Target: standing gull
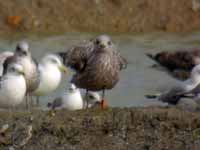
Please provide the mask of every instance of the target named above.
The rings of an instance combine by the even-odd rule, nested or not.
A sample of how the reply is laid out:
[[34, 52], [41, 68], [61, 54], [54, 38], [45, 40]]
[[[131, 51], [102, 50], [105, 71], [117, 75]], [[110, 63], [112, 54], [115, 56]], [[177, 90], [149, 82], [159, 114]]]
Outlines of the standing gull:
[[[16, 49], [14, 55], [9, 57], [5, 60], [3, 66], [5, 71], [10, 65], [17, 63], [22, 65], [24, 69], [26, 83], [27, 89], [26, 93], [27, 95], [32, 92], [37, 88], [39, 84], [39, 80], [38, 75], [39, 77], [37, 66], [37, 64], [35, 60], [34, 61], [29, 50], [29, 46], [27, 42], [23, 41], [22, 41], [17, 44]], [[28, 108], [28, 96], [26, 99], [26, 108]], [[3, 70], [3, 74], [5, 73]]]
[[18, 105], [23, 101], [26, 91], [26, 82], [25, 82], [23, 66], [22, 66], [19, 64], [12, 64], [11, 66], [10, 64], [5, 72], [5, 74], [1, 77], [0, 84], [0, 106], [1, 108], [5, 108], [9, 107], [10, 108], [14, 107]]
[[164, 67], [169, 74], [179, 79], [183, 80], [188, 78], [193, 67], [199, 64], [200, 64], [200, 49], [193, 49], [191, 50], [179, 50], [172, 52], [165, 51], [161, 52], [158, 53], [154, 55], [152, 54], [147, 54], [148, 57], [156, 62], [160, 65]]
[[119, 74], [122, 69], [126, 68], [127, 64], [127, 61], [120, 55], [118, 51], [115, 50], [115, 47], [111, 40], [109, 36], [105, 35], [102, 35], [97, 37], [94, 41], [94, 49], [86, 61], [83, 68], [81, 72], [77, 72], [72, 78], [71, 82], [75, 84], [78, 88], [82, 88], [91, 91], [98, 91], [102, 90], [103, 91], [102, 96], [102, 106], [104, 106], [105, 102], [105, 90], [110, 89], [111, 89], [116, 85], [119, 80]]
[[[38, 66], [39, 72], [39, 78], [40, 82], [38, 87], [32, 94], [36, 96], [41, 96], [46, 95], [55, 90], [56, 90], [60, 83], [62, 75], [62, 71], [66, 73], [67, 71], [67, 70], [63, 64], [59, 56], [54, 54], [48, 54], [44, 56]], [[39, 105], [39, 100], [37, 101], [38, 105]]]

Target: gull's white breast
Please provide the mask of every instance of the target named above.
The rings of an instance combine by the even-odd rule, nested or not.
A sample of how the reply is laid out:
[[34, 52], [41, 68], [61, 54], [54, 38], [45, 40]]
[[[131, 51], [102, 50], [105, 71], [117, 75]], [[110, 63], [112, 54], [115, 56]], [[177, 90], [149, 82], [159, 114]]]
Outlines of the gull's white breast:
[[70, 110], [76, 110], [83, 109], [83, 101], [79, 90], [78, 89], [74, 92], [70, 93], [65, 93], [62, 97], [62, 105], [63, 105], [62, 107], [67, 109]]
[[44, 65], [39, 65], [40, 81], [39, 87], [38, 87], [34, 93], [36, 95], [40, 96], [45, 95], [55, 90], [57, 90], [55, 89], [59, 86], [61, 79], [61, 73], [57, 66], [52, 65], [48, 65], [42, 66]]
[[23, 101], [26, 91], [26, 84], [25, 80], [23, 76], [16, 76], [8, 75], [10, 76], [5, 76], [4, 80], [3, 78], [2, 80], [0, 84], [1, 84], [0, 93], [0, 107], [10, 107], [15, 106], [19, 104]]

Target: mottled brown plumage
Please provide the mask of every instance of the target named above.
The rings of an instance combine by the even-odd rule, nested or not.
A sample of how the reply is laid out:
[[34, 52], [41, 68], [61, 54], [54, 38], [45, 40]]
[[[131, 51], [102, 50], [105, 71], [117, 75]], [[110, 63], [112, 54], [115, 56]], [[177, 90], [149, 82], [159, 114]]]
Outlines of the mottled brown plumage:
[[65, 52], [63, 52], [57, 53], [63, 58], [63, 62], [64, 64], [72, 69], [77, 72], [82, 72], [82, 70], [84, 70], [85, 65], [87, 62], [87, 60], [94, 48], [94, 44], [92, 40], [88, 41], [85, 41], [71, 48]]
[[119, 80], [119, 74], [120, 70], [126, 67], [127, 63], [126, 59], [121, 56], [114, 48], [115, 48], [110, 39], [108, 36], [103, 35], [98, 37], [97, 36], [95, 43], [95, 47], [90, 57], [89, 57], [85, 66], [85, 69], [81, 72], [74, 75], [71, 81], [73, 83], [78, 87], [92, 91], [96, 91], [108, 89], [112, 89], [117, 83]]
[[180, 79], [181, 78], [186, 79], [189, 77], [190, 73], [190, 72], [195, 65], [200, 64], [200, 49], [195, 49], [191, 50], [186, 50], [188, 51], [181, 50], [183, 51], [179, 50], [174, 52], [168, 52], [166, 51], [158, 53], [154, 55], [150, 54], [147, 54], [148, 58], [149, 57], [165, 68], [174, 76]]

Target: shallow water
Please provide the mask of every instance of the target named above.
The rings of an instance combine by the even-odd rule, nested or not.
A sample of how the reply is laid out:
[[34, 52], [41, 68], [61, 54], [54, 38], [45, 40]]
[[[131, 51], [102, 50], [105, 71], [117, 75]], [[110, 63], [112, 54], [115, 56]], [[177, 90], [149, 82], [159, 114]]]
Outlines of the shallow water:
[[[115, 88], [111, 90], [106, 92], [106, 98], [109, 105], [114, 106], [145, 106], [158, 104], [162, 104], [156, 100], [149, 100], [144, 97], [145, 94], [149, 94], [158, 93], [166, 90], [178, 82], [165, 73], [151, 68], [151, 65], [155, 63], [145, 56], [145, 52], [154, 53], [164, 50], [171, 50], [193, 48], [200, 46], [200, 33], [179, 34], [153, 33], [149, 34], [123, 35], [112, 35], [113, 40], [118, 46], [118, 48], [122, 55], [126, 57], [130, 63], [127, 69], [122, 71], [120, 81]], [[90, 38], [96, 35], [88, 34], [72, 33], [58, 36], [41, 36], [43, 37], [25, 35], [23, 36], [21, 35], [8, 40], [9, 39], [0, 39], [0, 51], [9, 50], [14, 50], [16, 43], [20, 40], [27, 40], [30, 44], [32, 54], [35, 58], [39, 60], [45, 53], [61, 51], [66, 49], [82, 40]], [[62, 94], [69, 85], [68, 81], [69, 81], [73, 73], [71, 72], [63, 77], [63, 81], [58, 90], [45, 97], [41, 97], [41, 102], [42, 106], [46, 106], [47, 102], [52, 100], [56, 97]]]

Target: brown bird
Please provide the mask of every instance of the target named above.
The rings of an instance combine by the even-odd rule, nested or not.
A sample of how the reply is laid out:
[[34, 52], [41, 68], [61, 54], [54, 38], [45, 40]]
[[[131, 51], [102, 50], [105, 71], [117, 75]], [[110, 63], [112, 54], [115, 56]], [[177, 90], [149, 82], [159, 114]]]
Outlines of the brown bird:
[[71, 82], [75, 84], [78, 88], [82, 88], [91, 91], [98, 91], [103, 90], [102, 97], [103, 98], [102, 103], [102, 107], [105, 106], [105, 98], [104, 100], [105, 94], [105, 90], [110, 89], [111, 89], [116, 85], [119, 80], [119, 74], [121, 70], [126, 68], [127, 64], [127, 63], [126, 59], [122, 57], [118, 51], [116, 51], [115, 47], [111, 40], [109, 36], [105, 35], [99, 35], [94, 41], [93, 39], [94, 48], [91, 53], [89, 57], [86, 59], [81, 71], [76, 72], [76, 73], [72, 78]]
[[147, 54], [147, 56], [153, 60], [166, 69], [167, 72], [174, 77], [183, 80], [188, 79], [188, 78], [190, 75], [190, 73], [194, 66], [200, 64], [200, 49], [194, 49], [190, 50], [179, 50], [174, 52], [170, 52], [166, 51], [160, 52], [154, 55], [152, 54]]
[[84, 41], [64, 52], [59, 52], [58, 54], [62, 57], [63, 61], [64, 64], [72, 69], [76, 72], [82, 72], [83, 69], [84, 71], [84, 68], [89, 56], [90, 56], [91, 52], [93, 52], [94, 48], [94, 44], [93, 40], [88, 40], [90, 41]]

